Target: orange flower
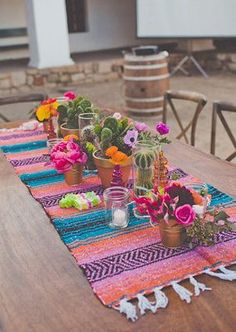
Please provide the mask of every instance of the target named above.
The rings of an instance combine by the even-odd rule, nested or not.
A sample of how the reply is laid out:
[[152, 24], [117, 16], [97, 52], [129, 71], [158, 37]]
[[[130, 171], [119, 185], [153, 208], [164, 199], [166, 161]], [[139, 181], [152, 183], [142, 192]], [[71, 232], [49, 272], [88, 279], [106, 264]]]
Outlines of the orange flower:
[[201, 195], [195, 191], [191, 191], [191, 193], [193, 197], [195, 205], [201, 205], [203, 203], [203, 199]]
[[73, 134], [68, 134], [70, 135], [66, 135], [63, 139], [65, 141], [69, 141], [71, 139], [76, 140], [74, 141], [78, 141], [79, 139], [79, 137], [77, 135]]
[[118, 151], [118, 148], [116, 146], [112, 146], [108, 148], [105, 153], [106, 156], [111, 157]]
[[118, 151], [114, 153], [111, 158], [111, 162], [115, 163], [116, 164], [120, 164], [129, 158], [128, 157], [125, 153], [124, 153], [120, 151]]

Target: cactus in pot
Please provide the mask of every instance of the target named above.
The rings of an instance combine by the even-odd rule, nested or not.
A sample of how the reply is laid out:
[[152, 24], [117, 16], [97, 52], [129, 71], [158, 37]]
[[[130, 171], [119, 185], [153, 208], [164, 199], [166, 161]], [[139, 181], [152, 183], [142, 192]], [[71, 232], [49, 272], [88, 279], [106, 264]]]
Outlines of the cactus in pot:
[[154, 172], [154, 163], [156, 159], [156, 154], [157, 150], [155, 149], [158, 148], [154, 145], [140, 142], [135, 149], [134, 154], [134, 162], [136, 169], [135, 193], [137, 195], [144, 195], [150, 190], [153, 188]]

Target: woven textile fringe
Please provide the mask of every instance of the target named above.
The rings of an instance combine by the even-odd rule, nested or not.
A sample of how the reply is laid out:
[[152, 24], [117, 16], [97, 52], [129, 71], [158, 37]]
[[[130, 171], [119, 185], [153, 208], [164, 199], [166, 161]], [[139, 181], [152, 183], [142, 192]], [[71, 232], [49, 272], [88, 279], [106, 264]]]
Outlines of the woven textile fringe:
[[[166, 308], [168, 304], [168, 299], [164, 292], [162, 291], [162, 287], [155, 287], [153, 291], [155, 298], [155, 302], [150, 301], [142, 294], [137, 295], [138, 302], [138, 306], [141, 315], [145, 315], [146, 311], [151, 311], [152, 313], [156, 313], [158, 308]], [[199, 296], [201, 292], [206, 291], [212, 290], [212, 288], [208, 287], [203, 283], [198, 282], [192, 275], [189, 278], [190, 284], [194, 286], [194, 294], [190, 291], [175, 281], [170, 284], [174, 290], [179, 296], [181, 300], [191, 303], [191, 296]], [[124, 313], [128, 319], [132, 320], [134, 323], [138, 318], [136, 305], [131, 303], [126, 299], [122, 299], [119, 304], [119, 309], [120, 313]], [[214, 272], [209, 269], [205, 273], [211, 276], [217, 277], [224, 280], [231, 281], [236, 280], [236, 271], [230, 270], [221, 265], [218, 269], [222, 272]], [[232, 263], [235, 264], [236, 262]]]
[[210, 269], [205, 272], [206, 274], [211, 276], [220, 278], [220, 279], [228, 281], [232, 281], [236, 280], [236, 271], [234, 271], [227, 269], [223, 266], [220, 266], [218, 269], [222, 272], [214, 272], [210, 270]]

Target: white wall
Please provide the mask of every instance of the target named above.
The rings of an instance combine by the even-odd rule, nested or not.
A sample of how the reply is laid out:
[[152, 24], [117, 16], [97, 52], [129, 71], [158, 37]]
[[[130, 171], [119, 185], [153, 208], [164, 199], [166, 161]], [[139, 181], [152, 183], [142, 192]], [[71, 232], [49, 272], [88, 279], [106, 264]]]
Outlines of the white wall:
[[24, 0], [0, 0], [0, 29], [11, 28], [17, 28], [26, 27], [26, 21], [25, 6]]
[[126, 46], [135, 45], [141, 42], [136, 39], [136, 0], [87, 0], [88, 8], [88, 32], [84, 33], [76, 33], [70, 34], [70, 43], [71, 53], [105, 49], [122, 47]]

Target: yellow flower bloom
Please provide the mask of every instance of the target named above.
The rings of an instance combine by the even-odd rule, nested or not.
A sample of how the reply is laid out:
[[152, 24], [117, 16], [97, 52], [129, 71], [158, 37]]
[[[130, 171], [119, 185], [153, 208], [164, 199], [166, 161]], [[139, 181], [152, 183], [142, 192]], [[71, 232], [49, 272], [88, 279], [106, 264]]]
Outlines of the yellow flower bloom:
[[41, 105], [37, 108], [36, 112], [36, 116], [38, 120], [38, 121], [42, 122], [49, 119], [51, 116], [50, 107], [49, 109], [48, 105]]

